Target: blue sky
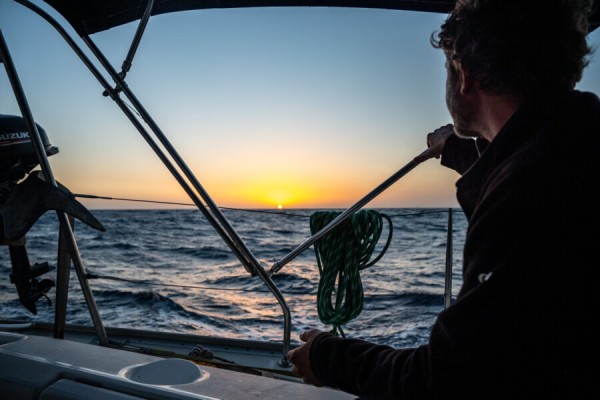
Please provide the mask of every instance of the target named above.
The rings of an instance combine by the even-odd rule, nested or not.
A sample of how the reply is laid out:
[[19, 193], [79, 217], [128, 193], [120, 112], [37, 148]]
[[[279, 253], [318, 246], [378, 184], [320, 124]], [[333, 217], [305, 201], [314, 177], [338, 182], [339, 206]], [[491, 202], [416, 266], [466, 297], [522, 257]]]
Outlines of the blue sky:
[[[159, 16], [150, 20], [126, 81], [219, 206], [236, 207], [348, 207], [425, 149], [426, 133], [451, 121], [444, 106], [444, 55], [429, 45], [429, 36], [441, 24], [445, 15], [381, 10], [319, 8], [213, 9]], [[34, 116], [61, 152], [50, 159], [56, 178], [73, 192], [118, 197], [183, 202], [190, 201], [130, 123], [110, 100], [102, 96], [102, 88], [54, 29], [22, 5], [4, 0], [0, 1], [0, 25], [16, 65]], [[438, 207], [457, 206], [453, 191], [457, 175], [431, 160], [419, 166], [369, 205], [378, 207]], [[121, 67], [137, 25], [129, 24], [92, 36], [116, 69]], [[0, 76], [0, 113], [20, 114], [4, 72]], [[600, 93], [600, 55], [596, 55], [578, 88]], [[136, 208], [141, 204], [85, 200], [89, 208]], [[591, 45], [600, 47], [600, 29], [589, 36]]]

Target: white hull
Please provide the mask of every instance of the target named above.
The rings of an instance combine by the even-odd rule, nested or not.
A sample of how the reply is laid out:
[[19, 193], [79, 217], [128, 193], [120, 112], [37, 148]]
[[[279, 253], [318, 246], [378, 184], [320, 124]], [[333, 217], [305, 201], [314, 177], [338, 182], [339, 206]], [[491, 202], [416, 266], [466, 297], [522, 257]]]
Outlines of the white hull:
[[[315, 387], [294, 381], [291, 377], [277, 373], [277, 360], [282, 354], [273, 351], [278, 346], [249, 346], [254, 342], [232, 341], [210, 346], [215, 356], [235, 360], [241, 370], [253, 370], [253, 373], [240, 372], [213, 366], [200, 364], [186, 358], [185, 352], [189, 350], [192, 337], [165, 339], [149, 331], [146, 337], [142, 336], [143, 332], [124, 330], [116, 337], [131, 344], [153, 346], [151, 352], [157, 354], [164, 350], [165, 357], [100, 346], [91, 334], [82, 331], [69, 333], [66, 339], [55, 339], [47, 336], [44, 331], [28, 329], [20, 333], [0, 330], [0, 398], [15, 400], [72, 400], [96, 399], [115, 400], [156, 399], [287, 399], [351, 399], [355, 397], [333, 389]], [[264, 376], [257, 376], [261, 369], [244, 367], [243, 362], [250, 360], [265, 365]], [[179, 351], [168, 350], [180, 346]]]

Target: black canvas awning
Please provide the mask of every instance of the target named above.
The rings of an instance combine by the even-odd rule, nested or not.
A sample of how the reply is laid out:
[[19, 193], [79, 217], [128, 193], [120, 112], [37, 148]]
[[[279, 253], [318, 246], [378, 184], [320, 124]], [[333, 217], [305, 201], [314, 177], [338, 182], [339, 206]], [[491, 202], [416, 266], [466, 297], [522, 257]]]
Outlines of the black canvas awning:
[[[155, 0], [152, 11], [152, 15], [156, 15], [180, 11], [223, 8], [270, 7], [294, 7], [298, 6], [313, 7], [341, 7], [374, 8], [421, 11], [426, 12], [448, 13], [452, 8], [455, 0]], [[148, 0], [44, 0], [57, 11], [72, 25], [79, 35], [89, 35], [140, 19], [144, 13]]]
[[[292, 7], [296, 6], [313, 7], [344, 7], [377, 8], [448, 13], [452, 8], [455, 0], [154, 0], [152, 15], [166, 14], [171, 12], [217, 8], [270, 7]], [[140, 19], [144, 13], [148, 0], [44, 0], [64, 17], [75, 29], [79, 35], [89, 35]]]
[[[191, 10], [225, 8], [268, 7], [341, 7], [372, 8], [443, 13], [449, 13], [456, 0], [154, 0], [152, 15]], [[144, 13], [148, 0], [44, 0], [64, 17], [81, 36], [89, 35], [140, 19]], [[600, 26], [600, 1], [595, 1], [594, 12], [590, 20], [590, 32]]]

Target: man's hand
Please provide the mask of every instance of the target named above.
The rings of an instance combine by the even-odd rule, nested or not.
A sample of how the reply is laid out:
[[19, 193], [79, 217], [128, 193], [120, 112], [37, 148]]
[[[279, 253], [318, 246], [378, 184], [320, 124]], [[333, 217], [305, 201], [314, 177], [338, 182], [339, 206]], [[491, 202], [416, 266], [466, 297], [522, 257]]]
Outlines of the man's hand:
[[287, 354], [288, 359], [294, 364], [292, 371], [302, 377], [305, 383], [314, 385], [319, 387], [323, 386], [315, 377], [311, 368], [309, 356], [312, 343], [317, 336], [323, 332], [317, 329], [313, 329], [303, 332], [299, 335], [299, 339], [306, 343], [289, 351]]
[[428, 134], [427, 135], [427, 143], [428, 149], [415, 158], [415, 161], [422, 162], [428, 159], [433, 158], [439, 159], [443, 151], [444, 146], [447, 139], [450, 135], [454, 134], [454, 127], [451, 123], [441, 127]]

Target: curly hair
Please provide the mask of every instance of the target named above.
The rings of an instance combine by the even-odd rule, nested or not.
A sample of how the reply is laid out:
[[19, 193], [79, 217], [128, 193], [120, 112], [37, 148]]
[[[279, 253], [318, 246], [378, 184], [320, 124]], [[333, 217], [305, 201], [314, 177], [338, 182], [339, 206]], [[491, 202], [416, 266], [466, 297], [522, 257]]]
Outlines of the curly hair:
[[457, 0], [455, 7], [441, 27], [440, 31], [431, 35], [430, 42], [436, 48], [443, 49], [448, 59], [458, 61], [463, 68], [479, 81], [480, 87], [490, 93], [516, 95], [525, 97], [564, 92], [572, 89], [581, 78], [584, 69], [589, 62], [588, 58], [592, 51], [587, 43], [588, 20], [594, 0]]

